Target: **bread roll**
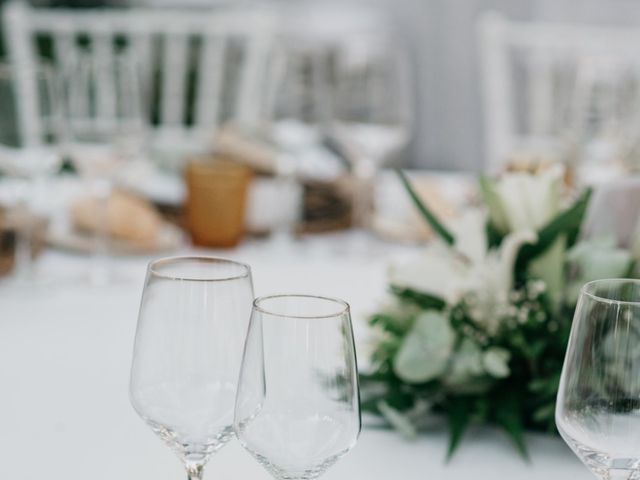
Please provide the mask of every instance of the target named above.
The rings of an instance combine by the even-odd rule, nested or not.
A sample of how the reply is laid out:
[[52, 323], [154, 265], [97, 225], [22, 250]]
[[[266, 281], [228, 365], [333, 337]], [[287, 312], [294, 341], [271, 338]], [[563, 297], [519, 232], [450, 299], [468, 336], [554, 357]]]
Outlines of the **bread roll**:
[[[128, 193], [116, 190], [109, 198], [107, 204], [107, 231], [109, 236], [116, 239], [127, 241], [143, 246], [153, 246], [157, 239], [163, 222], [159, 214], [147, 201]], [[102, 215], [101, 208], [105, 208], [98, 197], [84, 197], [75, 202], [72, 206], [72, 216], [74, 227], [80, 230], [91, 232], [95, 232], [99, 230]]]

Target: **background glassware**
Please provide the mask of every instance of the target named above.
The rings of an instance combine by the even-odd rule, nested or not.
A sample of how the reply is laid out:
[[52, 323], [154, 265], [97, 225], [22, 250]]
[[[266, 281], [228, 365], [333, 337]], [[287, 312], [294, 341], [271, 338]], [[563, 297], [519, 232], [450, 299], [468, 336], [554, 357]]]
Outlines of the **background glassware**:
[[356, 357], [348, 304], [340, 300], [306, 295], [278, 295], [255, 299], [245, 349], [238, 389], [234, 424], [237, 436], [245, 449], [276, 478], [315, 479], [354, 446], [360, 431], [360, 412]]
[[595, 178], [614, 171], [613, 166], [617, 165], [637, 170], [640, 166], [640, 98], [640, 65], [633, 61], [605, 57], [591, 56], [581, 60], [577, 67], [573, 106], [573, 132], [580, 154], [579, 168], [587, 178], [593, 180], [594, 175], [589, 176], [589, 169], [595, 169]]
[[329, 133], [342, 146], [352, 164], [352, 169], [356, 183], [354, 190], [354, 220], [356, 225], [362, 227], [368, 226], [374, 178], [381, 166], [406, 146], [410, 138], [412, 121], [410, 69], [408, 59], [388, 41], [363, 35], [346, 44], [335, 60], [333, 105]]
[[640, 280], [617, 279], [595, 281], [584, 285], [576, 310], [561, 379], [556, 408], [556, 424], [565, 441], [596, 476], [603, 479], [636, 478], [640, 473]]
[[234, 403], [244, 341], [249, 320], [253, 290], [250, 269], [247, 265], [223, 259], [203, 257], [175, 257], [150, 262], [141, 302], [131, 371], [130, 396], [133, 407], [158, 436], [172, 448], [184, 463], [190, 479], [201, 479], [203, 468], [210, 456], [226, 444], [233, 435], [233, 421]]
[[142, 157], [145, 144], [146, 119], [137, 61], [132, 52], [124, 50], [115, 53], [107, 59], [98, 58], [89, 51], [85, 52], [64, 67], [63, 77], [67, 138], [67, 149], [71, 160], [81, 176], [89, 183], [92, 195], [101, 200], [100, 227], [96, 233], [91, 274], [91, 281], [96, 284], [109, 283], [108, 256], [108, 199], [115, 182], [125, 174], [127, 164]]
[[339, 161], [323, 144], [330, 108], [330, 102], [326, 52], [317, 49], [315, 45], [303, 41], [292, 44], [283, 45], [272, 55], [271, 79], [264, 83], [265, 114], [269, 136], [275, 143], [279, 151], [276, 161], [276, 178], [272, 181], [275, 185], [273, 200], [279, 206], [274, 213], [271, 235], [273, 246], [286, 251], [292, 247], [296, 224], [301, 220], [303, 207], [301, 177], [315, 179], [333, 175], [342, 168]]
[[[45, 63], [36, 66], [36, 70], [27, 81], [31, 81], [34, 94], [33, 103], [34, 111], [29, 116], [25, 106], [16, 72], [10, 64], [0, 64], [0, 171], [12, 180], [13, 199], [3, 199], [10, 202], [20, 210], [20, 226], [18, 234], [16, 280], [21, 283], [31, 284], [37, 280], [33, 269], [32, 252], [34, 221], [33, 215], [35, 211], [47, 214], [47, 180], [61, 165], [61, 153], [62, 121], [59, 86], [51, 66]], [[33, 135], [28, 136], [24, 129], [29, 129]]]

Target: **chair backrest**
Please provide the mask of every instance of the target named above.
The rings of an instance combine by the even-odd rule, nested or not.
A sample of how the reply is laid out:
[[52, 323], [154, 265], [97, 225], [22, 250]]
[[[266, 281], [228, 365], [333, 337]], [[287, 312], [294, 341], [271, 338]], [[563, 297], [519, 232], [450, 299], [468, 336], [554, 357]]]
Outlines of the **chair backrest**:
[[541, 151], [556, 149], [564, 139], [576, 98], [576, 76], [581, 60], [591, 57], [615, 58], [621, 62], [636, 66], [640, 65], [640, 29], [516, 21], [512, 21], [495, 12], [488, 12], [479, 19], [481, 65], [483, 80], [483, 105], [486, 154], [485, 165], [487, 171], [498, 172], [510, 155], [531, 149]]
[[49, 57], [57, 65], [74, 62], [80, 55], [90, 55], [103, 65], [112, 61], [116, 51], [124, 46], [132, 47], [140, 65], [142, 85], [149, 96], [152, 141], [209, 142], [220, 122], [231, 120], [250, 127], [259, 121], [262, 114], [263, 88], [274, 38], [275, 19], [271, 13], [263, 9], [219, 8], [210, 10], [110, 9], [55, 9], [33, 8], [22, 1], [12, 1], [4, 6], [3, 18], [9, 57], [15, 67], [19, 91], [20, 129], [26, 144], [38, 144], [40, 136], [37, 109], [37, 95], [32, 75], [41, 56]]

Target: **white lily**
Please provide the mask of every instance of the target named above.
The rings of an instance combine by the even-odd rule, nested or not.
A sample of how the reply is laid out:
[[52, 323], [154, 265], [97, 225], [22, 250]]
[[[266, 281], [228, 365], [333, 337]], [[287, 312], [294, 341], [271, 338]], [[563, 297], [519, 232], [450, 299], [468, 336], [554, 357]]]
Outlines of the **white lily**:
[[[494, 224], [502, 233], [530, 231], [536, 231], [543, 227], [561, 211], [561, 190], [565, 168], [558, 163], [551, 167], [535, 174], [523, 172], [508, 173], [495, 182], [484, 182], [482, 186], [486, 202], [490, 210], [490, 215]], [[557, 305], [564, 286], [563, 260], [566, 249], [566, 239], [560, 236], [545, 252], [531, 263], [529, 273], [545, 282]]]
[[496, 312], [508, 303], [508, 296], [513, 287], [513, 276], [514, 264], [521, 245], [536, 241], [536, 234], [530, 230], [519, 231], [506, 236], [499, 249], [488, 250], [485, 233], [486, 216], [483, 212], [476, 210], [469, 210], [459, 221], [450, 226], [457, 240], [455, 249], [439, 243], [429, 246], [421, 256], [399, 265], [393, 265], [390, 270], [390, 281], [392, 285], [409, 288], [440, 297], [450, 303], [455, 303], [464, 295], [472, 292], [477, 300], [477, 319], [483, 323], [489, 333], [496, 331], [500, 319]]
[[506, 174], [494, 184], [495, 191], [499, 199], [507, 221], [508, 231], [513, 232], [525, 230], [538, 230], [559, 213], [561, 205], [560, 198], [564, 169], [561, 165], [557, 164], [536, 174], [520, 172]]

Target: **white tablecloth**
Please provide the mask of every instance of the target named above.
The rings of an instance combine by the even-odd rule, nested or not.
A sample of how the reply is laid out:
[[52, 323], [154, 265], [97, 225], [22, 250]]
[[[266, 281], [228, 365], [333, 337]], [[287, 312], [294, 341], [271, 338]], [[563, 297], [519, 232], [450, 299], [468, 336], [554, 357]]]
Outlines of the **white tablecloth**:
[[[124, 281], [116, 286], [97, 288], [60, 279], [45, 288], [23, 289], [0, 285], [0, 480], [106, 480], [179, 479], [185, 476], [177, 458], [135, 414], [128, 401], [129, 366], [138, 305], [147, 259], [130, 258], [113, 261]], [[589, 473], [559, 439], [532, 435], [528, 439], [532, 460], [529, 465], [519, 458], [503, 433], [489, 429], [469, 433], [453, 461], [445, 466], [446, 432], [437, 430], [410, 443], [393, 432], [364, 429], [357, 447], [328, 472], [324, 479], [385, 479], [397, 477], [404, 480], [489, 478], [562, 480], [591, 478]], [[364, 318], [385, 290], [384, 273], [389, 248], [380, 243], [366, 255], [346, 255], [343, 248], [347, 241], [343, 238], [330, 237], [286, 252], [254, 242], [221, 254], [252, 264], [256, 295], [280, 292], [309, 292], [341, 297], [352, 303], [356, 334], [362, 358], [366, 342]], [[205, 476], [210, 479], [266, 479], [270, 477], [234, 440], [210, 461]], [[89, 265], [86, 258], [48, 251], [40, 263], [43, 270], [71, 278]]]

